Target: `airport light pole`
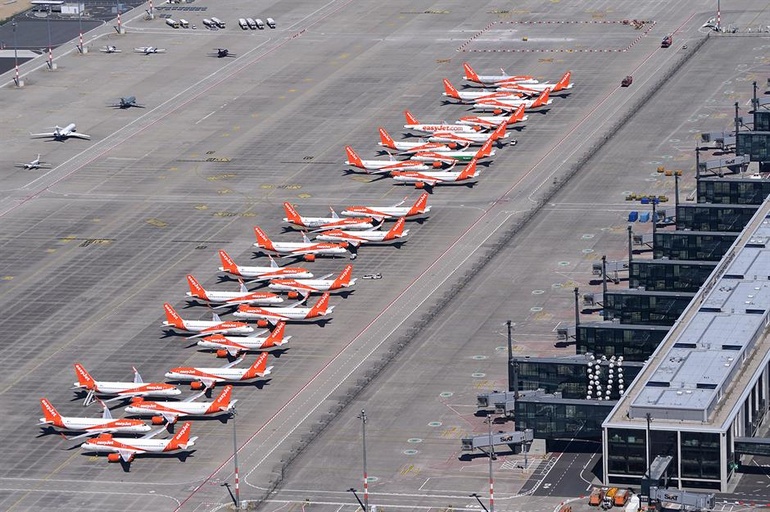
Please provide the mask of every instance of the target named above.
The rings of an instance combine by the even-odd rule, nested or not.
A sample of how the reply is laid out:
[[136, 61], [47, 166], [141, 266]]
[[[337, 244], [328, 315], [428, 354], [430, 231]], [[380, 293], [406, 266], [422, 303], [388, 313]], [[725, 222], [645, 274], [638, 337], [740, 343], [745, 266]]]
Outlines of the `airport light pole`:
[[14, 54], [15, 72], [15, 76], [14, 80], [17, 87], [20, 85], [18, 61], [17, 48], [17, 43], [16, 32], [17, 22], [13, 18], [12, 25], [13, 29], [14, 47]]
[[240, 510], [240, 503], [239, 480], [239, 472], [238, 459], [237, 457], [238, 451], [236, 435], [236, 420], [237, 412], [234, 406], [230, 412], [230, 417], [233, 421], [233, 452], [234, 468], [235, 490], [235, 500], [236, 510]]
[[49, 4], [47, 7], [47, 14], [46, 18], [47, 22], [48, 40], [48, 65], [49, 69], [53, 70], [52, 53], [52, 47], [51, 32], [50, 25], [51, 7]]
[[362, 502], [358, 496], [355, 488], [350, 488], [349, 487], [348, 492], [352, 492], [358, 502], [362, 508], [362, 509], [366, 509], [364, 508], [365, 506], [363, 502]]
[[494, 483], [493, 474], [493, 460], [495, 457], [494, 451], [494, 447], [492, 435], [492, 426], [493, 418], [490, 413], [486, 421], [488, 424], [489, 446], [489, 512], [494, 512], [494, 500], [493, 481]]
[[489, 512], [487, 508], [483, 503], [480, 498], [480, 497], [477, 493], [473, 493], [468, 496], [476, 498], [479, 504], [485, 512]]
[[83, 43], [82, 20], [82, 6], [84, 5], [82, 2], [78, 4], [79, 24], [79, 44], [78, 49], [81, 54], [83, 53]]
[[363, 487], [364, 493], [363, 508], [364, 512], [369, 512], [368, 479], [366, 453], [366, 429], [367, 417], [363, 408], [360, 415], [356, 417], [362, 420], [362, 434], [363, 456]]

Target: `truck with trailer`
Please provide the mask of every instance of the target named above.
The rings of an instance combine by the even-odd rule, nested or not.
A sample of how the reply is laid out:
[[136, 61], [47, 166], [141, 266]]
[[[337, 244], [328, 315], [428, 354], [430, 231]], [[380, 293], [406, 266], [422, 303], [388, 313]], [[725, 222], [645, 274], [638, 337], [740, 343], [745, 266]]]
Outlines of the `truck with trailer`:
[[224, 22], [218, 18], [214, 17], [213, 16], [210, 20], [215, 26], [221, 29], [223, 29], [226, 27], [225, 22]]
[[239, 18], [238, 21], [239, 26], [244, 30], [248, 30], [249, 28], [249, 26], [246, 19], [244, 18]]

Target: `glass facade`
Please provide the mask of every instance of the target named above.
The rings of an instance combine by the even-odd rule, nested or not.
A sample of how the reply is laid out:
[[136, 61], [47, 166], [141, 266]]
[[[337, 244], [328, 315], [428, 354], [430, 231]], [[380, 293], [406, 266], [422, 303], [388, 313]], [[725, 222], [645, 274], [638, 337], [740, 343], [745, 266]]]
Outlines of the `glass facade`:
[[672, 260], [636, 260], [629, 263], [629, 288], [635, 288], [644, 287], [645, 290], [652, 291], [688, 292], [697, 292], [717, 265], [719, 261], [694, 261]]
[[550, 399], [546, 401], [536, 397], [533, 399], [525, 398], [517, 400], [515, 406], [516, 430], [532, 429], [535, 438], [552, 439], [585, 439], [600, 440], [602, 436], [601, 424], [609, 414], [616, 402], [587, 401], [581, 400]]
[[608, 474], [615, 474], [632, 475], [640, 478], [645, 474], [647, 469], [646, 452], [646, 430], [610, 428], [607, 433], [608, 459]]
[[677, 209], [676, 224], [678, 230], [707, 231], [734, 232], [740, 232], [758, 209], [758, 205], [716, 204], [707, 204], [680, 204]]
[[760, 205], [770, 193], [770, 180], [743, 179], [703, 178], [697, 182], [697, 203], [704, 203], [735, 204], [743, 204]]
[[620, 290], [607, 293], [604, 297], [604, 307], [603, 312], [605, 320], [619, 319], [622, 324], [634, 324], [671, 326], [682, 313], [694, 296], [694, 293], [653, 292], [636, 290]]
[[[512, 362], [514, 366], [514, 381], [518, 382], [518, 391], [529, 391], [541, 389], [550, 394], [561, 393], [563, 399], [586, 399], [588, 388], [588, 365], [589, 359], [585, 357], [575, 358], [514, 358]], [[640, 372], [644, 362], [624, 361], [622, 367], [622, 374], [627, 388]], [[602, 384], [606, 386], [606, 380], [609, 375], [609, 361], [602, 361]], [[615, 399], [619, 398], [617, 385], [611, 391], [610, 399]], [[617, 368], [613, 371], [618, 372]]]
[[657, 231], [654, 237], [653, 259], [665, 258], [672, 260], [719, 261], [738, 237], [739, 233], [710, 232], [694, 231]]
[[707, 479], [720, 481], [720, 442], [718, 433], [700, 432], [692, 432], [682, 431], [681, 436], [682, 478]]
[[576, 352], [580, 354], [591, 353], [597, 356], [623, 356], [625, 361], [633, 361], [644, 362], [658, 346], [670, 329], [666, 326], [648, 325], [637, 326], [602, 322], [581, 324], [577, 328], [577, 335]]

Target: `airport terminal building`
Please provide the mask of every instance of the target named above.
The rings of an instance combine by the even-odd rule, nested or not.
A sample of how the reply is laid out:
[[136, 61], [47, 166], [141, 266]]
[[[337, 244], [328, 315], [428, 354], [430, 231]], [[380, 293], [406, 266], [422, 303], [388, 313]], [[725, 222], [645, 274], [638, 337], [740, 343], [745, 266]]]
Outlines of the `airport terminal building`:
[[672, 456], [668, 470], [669, 486], [717, 489], [725, 493], [742, 457], [747, 454], [770, 454], [770, 444], [754, 438], [767, 411], [770, 380], [770, 341], [767, 328], [770, 321], [770, 200], [766, 200], [701, 288], [602, 425], [603, 474], [606, 484], [639, 484], [656, 456]]

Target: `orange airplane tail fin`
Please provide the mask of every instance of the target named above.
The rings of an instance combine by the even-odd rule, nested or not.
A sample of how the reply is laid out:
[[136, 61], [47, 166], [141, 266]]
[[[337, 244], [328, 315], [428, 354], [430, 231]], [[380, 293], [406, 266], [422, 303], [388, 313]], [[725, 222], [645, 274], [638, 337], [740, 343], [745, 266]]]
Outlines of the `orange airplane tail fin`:
[[476, 154], [474, 158], [479, 159], [486, 157], [491, 155], [492, 145], [495, 139], [490, 137], [481, 147]]
[[405, 222], [405, 218], [401, 216], [395, 224], [388, 232], [385, 237], [385, 240], [389, 240], [401, 236], [404, 230]]
[[233, 387], [232, 385], [226, 385], [223, 389], [217, 398], [212, 402], [207, 411], [207, 412], [212, 413], [221, 411], [227, 409], [230, 403]]
[[283, 205], [288, 221], [292, 223], [297, 225], [304, 226], [304, 224], [301, 217], [292, 204], [288, 202], [284, 202]]
[[533, 104], [532, 106], [535, 107], [541, 106], [547, 104], [548, 98], [549, 100], [550, 89], [546, 88], [536, 100]]
[[404, 113], [407, 125], [415, 125], [419, 124], [418, 120], [415, 118], [409, 110], [405, 110]]
[[346, 146], [345, 148], [348, 159], [349, 164], [358, 167], [363, 168], [364, 166], [362, 161], [355, 151], [350, 146]]
[[490, 137], [489, 136], [488, 142], [493, 142], [505, 135], [507, 127], [507, 122], [502, 122], [494, 131]]
[[306, 318], [311, 318], [325, 313], [327, 309], [330, 297], [330, 293], [324, 293], [319, 299], [316, 303], [309, 311]]
[[457, 179], [459, 181], [471, 178], [476, 174], [476, 167], [477, 161], [475, 157], [471, 161], [471, 163], [465, 167], [465, 168], [460, 174]]
[[200, 284], [192, 275], [189, 274], [186, 276], [190, 290], [190, 292], [192, 297], [201, 299], [208, 300], [208, 298], [205, 290]]
[[456, 99], [460, 99], [460, 96], [458, 92], [448, 79], [444, 78], [443, 81], [446, 96], [451, 97]]
[[247, 371], [244, 375], [243, 379], [249, 379], [254, 378], [265, 372], [267, 368], [267, 363], [268, 355], [265, 351], [259, 355], [255, 361]]
[[339, 275], [333, 282], [330, 289], [335, 289], [349, 285], [351, 279], [353, 266], [348, 264]]
[[177, 449], [182, 447], [187, 444], [190, 439], [191, 423], [186, 421], [182, 427], [173, 437], [169, 442], [164, 451], [169, 451]]
[[238, 275], [239, 274], [238, 267], [228, 254], [223, 250], [219, 250], [219, 255], [222, 265], [224, 271]]
[[55, 425], [62, 426], [62, 417], [48, 400], [43, 397], [40, 401], [45, 420]]
[[184, 328], [184, 323], [182, 319], [175, 310], [169, 303], [164, 303], [164, 308], [167, 321], [169, 325], [180, 328]]
[[382, 146], [387, 147], [392, 149], [396, 149], [395, 142], [392, 138], [384, 128], [380, 127], [379, 130], [380, 137]]
[[272, 347], [277, 345], [283, 340], [285, 329], [286, 323], [280, 320], [270, 334], [265, 340], [263, 347], [266, 348]]
[[91, 376], [80, 363], [75, 363], [74, 366], [79, 385], [85, 388], [92, 390], [96, 388], [96, 384], [94, 379]]
[[567, 71], [554, 87], [553, 90], [554, 92], [563, 90], [564, 89], [569, 85], [571, 76], [571, 71]]
[[508, 124], [512, 124], [523, 119], [525, 114], [525, 108], [523, 104], [517, 108], [511, 116], [508, 122]]
[[407, 214], [407, 216], [416, 215], [424, 213], [426, 207], [429, 194], [427, 192], [423, 192], [418, 199], [411, 208]]
[[474, 70], [472, 68], [469, 63], [466, 62], [462, 64], [466, 74], [466, 79], [471, 81], [478, 82], [480, 81], [478, 76]]
[[255, 225], [254, 229], [257, 242], [259, 247], [270, 250], [275, 250], [272, 242], [260, 227], [256, 226]]

